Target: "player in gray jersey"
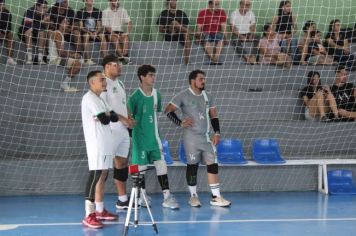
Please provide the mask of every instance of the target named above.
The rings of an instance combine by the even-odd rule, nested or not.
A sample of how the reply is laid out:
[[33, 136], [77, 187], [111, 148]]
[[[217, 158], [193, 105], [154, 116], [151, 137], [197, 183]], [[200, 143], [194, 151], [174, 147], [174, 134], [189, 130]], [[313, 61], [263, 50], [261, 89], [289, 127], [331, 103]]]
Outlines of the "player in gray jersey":
[[[220, 193], [218, 174], [218, 165], [216, 161], [216, 155], [215, 146], [219, 143], [220, 137], [220, 131], [219, 120], [217, 116], [217, 110], [212, 97], [205, 92], [205, 72], [200, 70], [193, 70], [189, 76], [189, 88], [182, 91], [173, 98], [166, 108], [165, 112], [168, 118], [178, 126], [183, 128], [183, 139], [185, 151], [185, 155], [187, 159], [186, 179], [191, 196], [189, 202], [190, 206], [197, 207], [201, 205], [197, 192], [197, 176], [198, 166], [200, 162], [206, 164], [208, 175], [208, 181], [212, 194], [210, 204], [216, 206], [230, 206], [231, 203], [222, 197]], [[183, 120], [180, 119], [175, 112], [177, 109], [181, 109], [183, 116]], [[214, 133], [210, 138], [210, 126], [212, 126]]]

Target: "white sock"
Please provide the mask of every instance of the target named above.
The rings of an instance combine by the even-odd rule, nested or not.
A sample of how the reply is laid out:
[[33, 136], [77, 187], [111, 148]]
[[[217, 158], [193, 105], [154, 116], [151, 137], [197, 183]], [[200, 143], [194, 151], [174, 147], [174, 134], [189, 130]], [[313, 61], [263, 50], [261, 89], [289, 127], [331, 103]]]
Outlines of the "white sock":
[[27, 50], [27, 60], [30, 61], [31, 60], [32, 62], [32, 48], [27, 48], [26, 52]]
[[85, 200], [85, 211], [86, 217], [90, 215], [91, 213], [95, 212], [95, 204], [92, 202], [88, 200]]
[[95, 202], [96, 211], [100, 213], [102, 213], [104, 210], [104, 202]]
[[165, 199], [167, 199], [168, 198], [170, 194], [170, 190], [168, 189], [166, 189], [162, 191], [164, 198]]
[[39, 49], [38, 52], [38, 61], [41, 62], [43, 61], [43, 49]]
[[192, 197], [195, 195], [196, 197], [197, 195], [197, 185], [193, 186], [188, 186], [189, 191]]
[[122, 202], [126, 202], [128, 199], [127, 195], [125, 194], [126, 195], [118, 196], [118, 200]]
[[221, 197], [220, 191], [220, 187], [219, 183], [215, 183], [217, 184], [211, 184], [209, 185], [211, 189], [212, 195], [217, 197]]

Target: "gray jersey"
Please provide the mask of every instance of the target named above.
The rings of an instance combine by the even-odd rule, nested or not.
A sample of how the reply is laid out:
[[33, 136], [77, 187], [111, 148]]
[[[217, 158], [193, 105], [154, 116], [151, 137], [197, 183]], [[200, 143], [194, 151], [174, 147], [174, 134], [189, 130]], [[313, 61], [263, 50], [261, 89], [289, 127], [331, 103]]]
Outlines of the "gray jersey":
[[204, 135], [208, 136], [210, 127], [210, 122], [209, 109], [215, 106], [213, 98], [204, 91], [200, 95], [196, 95], [191, 88], [189, 88], [184, 90], [178, 94], [172, 99], [171, 103], [181, 110], [183, 114], [183, 119], [188, 117], [193, 118], [194, 122], [192, 127], [188, 127], [183, 130], [185, 134], [189, 133], [195, 135]]

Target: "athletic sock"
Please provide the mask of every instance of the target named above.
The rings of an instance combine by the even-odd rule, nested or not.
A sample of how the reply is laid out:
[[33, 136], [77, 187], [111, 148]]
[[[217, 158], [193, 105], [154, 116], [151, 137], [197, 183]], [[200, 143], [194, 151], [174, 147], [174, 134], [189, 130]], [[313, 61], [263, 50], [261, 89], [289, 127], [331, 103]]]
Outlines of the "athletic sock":
[[168, 189], [166, 189], [162, 191], [164, 199], [167, 199], [170, 195], [170, 190]]
[[196, 197], [197, 195], [197, 185], [193, 186], [188, 186], [189, 191], [192, 197], [195, 195]]
[[100, 213], [102, 213], [104, 210], [104, 202], [95, 202], [96, 211]]
[[212, 195], [216, 197], [221, 197], [220, 191], [220, 187], [219, 183], [215, 183], [217, 184], [211, 184], [209, 185], [211, 189]]
[[118, 200], [121, 202], [126, 202], [128, 199], [127, 195], [125, 194], [126, 195], [118, 196]]
[[95, 206], [94, 202], [92, 202], [89, 200], [85, 200], [85, 211], [86, 217], [90, 215], [91, 213], [95, 212]]

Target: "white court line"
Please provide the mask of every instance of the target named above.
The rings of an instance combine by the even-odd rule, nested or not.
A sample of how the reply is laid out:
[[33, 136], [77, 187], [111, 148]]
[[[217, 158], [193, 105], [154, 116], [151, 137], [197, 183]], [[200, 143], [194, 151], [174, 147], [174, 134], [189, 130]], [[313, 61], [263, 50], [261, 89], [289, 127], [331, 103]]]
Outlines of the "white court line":
[[[196, 224], [217, 223], [253, 223], [276, 222], [309, 222], [332, 221], [356, 221], [356, 218], [307, 218], [305, 219], [261, 219], [239, 220], [212, 220], [190, 221], [156, 221], [155, 224]], [[30, 227], [53, 226], [72, 226], [83, 225], [80, 223], [74, 223], [68, 222], [70, 223], [49, 223], [27, 224], [0, 224], [0, 230], [8, 230], [15, 229], [19, 227]], [[113, 225], [119, 224], [124, 224], [124, 222], [104, 222], [104, 224]], [[151, 225], [151, 222], [139, 222], [139, 225]]]

